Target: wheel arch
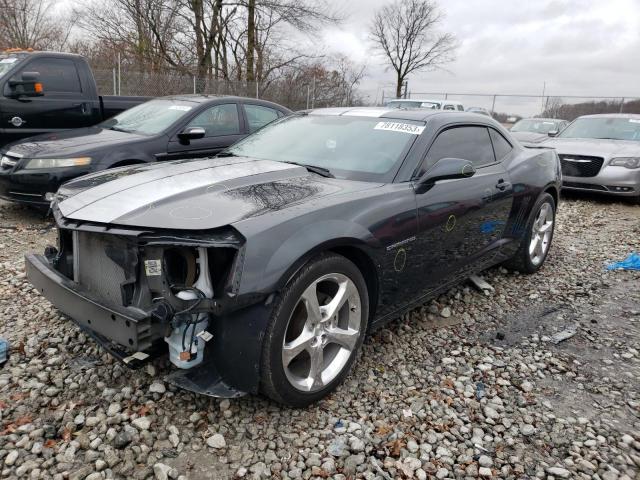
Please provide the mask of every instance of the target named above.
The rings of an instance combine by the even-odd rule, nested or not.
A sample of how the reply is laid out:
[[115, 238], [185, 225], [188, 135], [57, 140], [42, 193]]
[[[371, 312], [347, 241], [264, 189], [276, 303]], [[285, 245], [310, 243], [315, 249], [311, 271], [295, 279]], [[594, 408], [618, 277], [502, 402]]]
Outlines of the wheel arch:
[[362, 274], [367, 286], [369, 305], [369, 320], [374, 317], [378, 299], [379, 291], [379, 276], [375, 261], [371, 255], [365, 251], [366, 247], [366, 243], [359, 239], [353, 238], [340, 238], [320, 244], [309, 250], [299, 257], [286, 271], [278, 283], [277, 288], [278, 291], [285, 287], [295, 276], [302, 268], [320, 254], [328, 252], [337, 254], [343, 256], [356, 265]]
[[556, 185], [547, 185], [543, 191], [542, 193], [549, 193], [552, 197], [554, 200], [556, 209], [558, 208], [559, 202], [559, 193], [558, 189]]

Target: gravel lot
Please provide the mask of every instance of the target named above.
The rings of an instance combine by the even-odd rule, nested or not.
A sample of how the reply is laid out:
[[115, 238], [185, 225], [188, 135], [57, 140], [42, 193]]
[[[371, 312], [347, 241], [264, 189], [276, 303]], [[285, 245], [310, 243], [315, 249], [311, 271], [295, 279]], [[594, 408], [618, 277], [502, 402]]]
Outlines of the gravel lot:
[[[160, 381], [168, 366], [163, 360], [134, 373], [111, 359], [52, 308], [25, 280], [22, 254], [54, 242], [53, 225], [33, 211], [0, 203], [0, 335], [12, 342], [11, 358], [0, 370], [0, 478], [100, 479], [105, 478], [366, 478], [559, 478], [640, 479], [640, 272], [606, 272], [602, 266], [640, 248], [640, 207], [605, 199], [574, 197], [562, 202], [554, 243], [545, 268], [539, 274], [525, 277], [496, 267], [483, 275], [496, 289], [488, 295], [464, 284], [375, 334], [365, 342], [361, 359], [347, 381], [329, 398], [306, 410], [286, 409], [255, 396], [221, 401], [174, 389]], [[554, 344], [554, 333], [575, 332], [573, 337]]]

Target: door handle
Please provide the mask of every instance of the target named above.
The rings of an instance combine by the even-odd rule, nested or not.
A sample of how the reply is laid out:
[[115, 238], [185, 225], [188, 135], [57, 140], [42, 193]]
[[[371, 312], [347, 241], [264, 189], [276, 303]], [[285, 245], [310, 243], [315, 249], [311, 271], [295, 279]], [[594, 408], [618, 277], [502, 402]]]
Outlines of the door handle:
[[72, 105], [75, 107], [80, 107], [80, 110], [83, 115], [86, 115], [90, 113], [90, 111], [87, 103], [77, 103]]
[[499, 179], [497, 185], [496, 183], [495, 188], [501, 191], [505, 191], [507, 189], [511, 187], [511, 183], [509, 182], [504, 181], [504, 179]]

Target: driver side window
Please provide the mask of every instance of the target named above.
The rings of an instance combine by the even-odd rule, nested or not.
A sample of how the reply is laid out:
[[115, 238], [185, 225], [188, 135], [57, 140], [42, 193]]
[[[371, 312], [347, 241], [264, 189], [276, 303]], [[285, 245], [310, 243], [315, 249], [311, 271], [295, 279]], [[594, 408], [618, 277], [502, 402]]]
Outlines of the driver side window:
[[439, 160], [445, 158], [456, 158], [470, 161], [477, 168], [491, 164], [496, 161], [491, 141], [486, 127], [474, 126], [462, 126], [460, 127], [452, 127], [440, 133], [431, 145], [419, 171], [418, 176], [424, 173]]
[[194, 119], [190, 121], [186, 128], [195, 127], [202, 127], [205, 131], [205, 137], [211, 137], [240, 134], [239, 116], [236, 104], [225, 104], [223, 105], [217, 105], [209, 108], [198, 115]]

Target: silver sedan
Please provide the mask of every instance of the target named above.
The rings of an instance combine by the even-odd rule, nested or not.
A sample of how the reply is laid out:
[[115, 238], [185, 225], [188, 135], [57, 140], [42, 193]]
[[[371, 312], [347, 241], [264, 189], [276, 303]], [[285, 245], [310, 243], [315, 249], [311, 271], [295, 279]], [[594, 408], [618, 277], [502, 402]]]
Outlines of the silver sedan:
[[601, 114], [582, 116], [575, 120], [555, 138], [551, 138], [541, 145], [555, 148], [561, 161], [563, 177], [562, 188], [567, 189], [587, 191], [628, 197], [640, 204], [640, 114]]

